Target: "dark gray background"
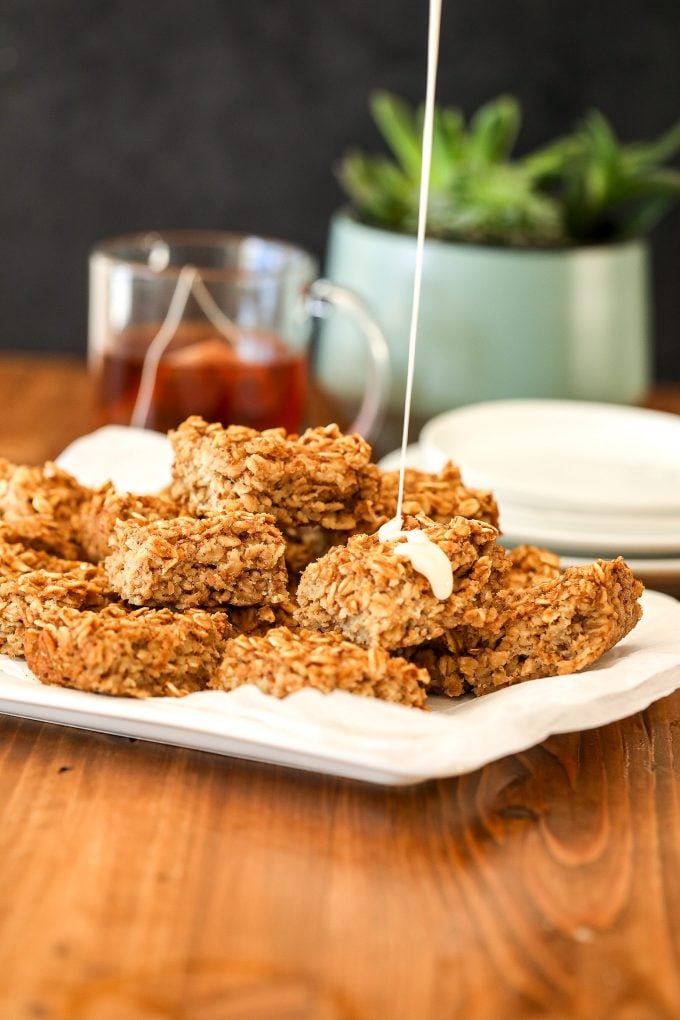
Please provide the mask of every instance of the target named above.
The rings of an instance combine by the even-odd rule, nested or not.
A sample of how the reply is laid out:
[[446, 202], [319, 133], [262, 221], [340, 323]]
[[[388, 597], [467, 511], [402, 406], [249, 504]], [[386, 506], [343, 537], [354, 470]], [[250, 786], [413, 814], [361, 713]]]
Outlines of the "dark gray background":
[[[262, 232], [296, 241], [322, 254], [329, 215], [342, 200], [331, 167], [349, 144], [378, 145], [365, 102], [370, 89], [384, 86], [420, 101], [424, 88], [427, 0], [37, 0], [0, 0], [0, 347], [83, 352], [86, 333], [86, 259], [89, 246], [100, 237], [123, 231], [178, 226], [203, 226]], [[503, 90], [517, 93], [526, 111], [520, 147], [529, 148], [568, 128], [591, 105], [603, 109], [625, 139], [655, 135], [680, 115], [680, 3], [676, 0], [602, 0], [444, 0], [439, 98], [470, 110]], [[676, 210], [654, 234], [656, 285], [656, 375], [662, 379], [680, 379], [680, 211]]]

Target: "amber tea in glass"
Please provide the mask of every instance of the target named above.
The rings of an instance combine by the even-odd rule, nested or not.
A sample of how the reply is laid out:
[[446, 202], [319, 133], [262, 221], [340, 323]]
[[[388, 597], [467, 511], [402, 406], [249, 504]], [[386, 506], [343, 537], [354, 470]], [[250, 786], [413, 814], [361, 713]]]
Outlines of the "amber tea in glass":
[[101, 422], [141, 426], [165, 432], [193, 413], [224, 424], [244, 424], [260, 430], [280, 425], [294, 433], [305, 423], [309, 376], [308, 352], [313, 314], [324, 314], [333, 303], [356, 317], [366, 335], [369, 355], [365, 397], [355, 428], [366, 436], [374, 430], [383, 408], [387, 385], [387, 355], [382, 335], [353, 294], [316, 278], [316, 266], [311, 256], [295, 246], [262, 238], [221, 233], [180, 231], [124, 237], [99, 244], [91, 255], [89, 358], [97, 390]]

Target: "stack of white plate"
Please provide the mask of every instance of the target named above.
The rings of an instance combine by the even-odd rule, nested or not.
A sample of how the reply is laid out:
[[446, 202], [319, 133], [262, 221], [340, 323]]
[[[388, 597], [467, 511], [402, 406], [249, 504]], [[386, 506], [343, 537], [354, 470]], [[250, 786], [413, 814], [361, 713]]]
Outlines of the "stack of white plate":
[[[509, 400], [467, 406], [438, 416], [423, 428], [418, 446], [410, 448], [409, 463], [431, 470], [450, 458], [460, 466], [466, 485], [491, 489], [500, 506], [503, 541], [509, 546], [525, 543], [547, 546], [574, 562], [621, 555], [650, 582], [672, 589], [680, 580], [680, 417], [646, 410], [591, 403], [544, 400]], [[390, 466], [397, 466], [394, 453], [389, 459]]]

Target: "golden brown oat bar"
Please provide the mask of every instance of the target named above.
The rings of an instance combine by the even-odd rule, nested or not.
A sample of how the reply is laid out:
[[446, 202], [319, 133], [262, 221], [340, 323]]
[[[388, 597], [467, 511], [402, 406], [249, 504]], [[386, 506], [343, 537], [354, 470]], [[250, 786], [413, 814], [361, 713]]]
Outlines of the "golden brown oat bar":
[[[466, 487], [462, 484], [459, 469], [449, 462], [439, 475], [408, 468], [405, 474], [405, 492], [403, 513], [408, 516], [424, 516], [436, 523], [448, 523], [455, 515], [483, 521], [498, 527], [498, 508], [491, 492]], [[353, 533], [373, 533], [396, 513], [398, 492], [399, 472], [379, 472], [379, 492], [372, 504], [372, 517], [359, 523], [352, 532], [331, 531], [317, 525], [283, 530], [287, 545], [286, 560], [290, 571], [298, 575], [312, 562], [318, 559], [335, 545], [344, 544]]]
[[235, 634], [262, 635], [277, 625], [274, 606], [261, 606], [229, 607], [229, 619]]
[[[502, 620], [500, 614], [490, 628], [481, 635], [478, 629], [462, 626], [445, 631], [438, 639], [404, 651], [405, 657], [426, 669], [432, 678], [433, 690], [444, 692], [451, 697], [458, 697], [470, 689], [458, 667], [458, 658], [466, 653], [467, 649], [478, 645], [482, 636], [488, 639], [490, 632], [498, 633]], [[523, 544], [510, 550], [499, 565], [497, 606], [508, 590], [522, 590], [559, 577], [562, 572], [558, 556], [548, 550]]]
[[42, 541], [40, 534], [33, 529], [33, 535], [26, 535], [25, 529], [10, 524], [0, 519], [0, 549], [10, 545], [16, 549], [39, 551], [59, 559], [64, 559], [58, 556], [49, 548], [49, 535], [42, 536]]
[[49, 461], [42, 467], [12, 466], [5, 462], [0, 474], [0, 516], [26, 543], [45, 548], [64, 558], [77, 559], [83, 555], [77, 540], [76, 523], [79, 506], [90, 492], [82, 486], [69, 474]]
[[253, 683], [265, 693], [280, 698], [307, 687], [326, 693], [337, 690], [420, 708], [425, 707], [426, 689], [429, 679], [427, 673], [402, 659], [393, 657], [378, 647], [365, 649], [332, 633], [326, 634], [306, 630], [292, 631], [284, 626], [270, 630], [262, 636], [240, 635], [226, 643], [223, 658], [217, 671], [208, 684], [209, 688], [229, 691], [244, 684]]
[[16, 583], [13, 591], [7, 592], [0, 631], [6, 634], [11, 630], [12, 622], [20, 618], [21, 623], [15, 623], [10, 649], [9, 644], [1, 650], [14, 656], [23, 654], [25, 627], [42, 618], [45, 611], [54, 607], [68, 607], [79, 609], [98, 610], [112, 603], [113, 599], [106, 577], [97, 565], [76, 561], [63, 561], [71, 563], [70, 569], [60, 572], [44, 570], [38, 570], [21, 576]]
[[371, 447], [358, 435], [343, 436], [335, 425], [308, 430], [300, 436], [288, 434], [282, 428], [259, 432], [245, 427], [208, 424], [198, 417], [191, 417], [170, 435], [175, 454], [173, 492], [185, 496], [193, 510], [245, 510], [272, 514], [279, 526], [285, 528], [316, 524], [335, 530], [352, 530], [363, 520], [371, 520], [369, 501], [376, 497], [378, 469], [370, 463]]
[[232, 513], [211, 513], [200, 519], [185, 517], [147, 522], [132, 518], [126, 521], [117, 521], [114, 527], [114, 549], [103, 563], [113, 590], [132, 605], [166, 605], [180, 608], [224, 606], [229, 604], [246, 606], [282, 602], [287, 598], [287, 574], [284, 560], [285, 544], [271, 517], [239, 511]]
[[131, 611], [119, 605], [111, 605], [100, 612], [83, 611], [67, 608], [48, 610], [26, 630], [25, 653], [28, 666], [43, 683], [75, 688], [96, 693], [133, 697], [162, 696], [181, 696], [204, 688], [220, 661], [225, 640], [231, 632], [226, 614], [193, 609], [179, 614], [167, 609], [140, 609]]
[[441, 548], [451, 562], [454, 590], [448, 599], [441, 601], [434, 596], [427, 578], [415, 571], [410, 562], [395, 552], [395, 543], [381, 541], [374, 535], [355, 535], [345, 546], [335, 548], [304, 570], [298, 589], [298, 621], [301, 626], [322, 630], [337, 630], [352, 640], [365, 645], [378, 644], [387, 649], [407, 647], [438, 637], [445, 629], [466, 623], [481, 627], [495, 614], [492, 599], [498, 566], [505, 556], [495, 542], [498, 532], [489, 524], [456, 517], [448, 525], [434, 524], [423, 518], [404, 518], [404, 530], [422, 527], [429, 539]]
[[59, 605], [74, 606], [78, 608], [103, 606], [109, 601], [108, 586], [105, 576], [98, 568], [88, 563], [60, 559], [40, 551], [2, 544], [0, 548], [0, 652], [15, 657], [23, 655], [24, 625], [27, 618], [39, 616], [44, 608]]
[[235, 634], [263, 635], [268, 631], [275, 627], [285, 626], [292, 630], [299, 630], [295, 617], [297, 605], [290, 595], [285, 601], [275, 605], [242, 607], [232, 606], [228, 607], [228, 614]]
[[179, 516], [181, 511], [177, 503], [166, 496], [156, 495], [138, 495], [117, 491], [110, 483], [93, 492], [82, 502], [77, 515], [77, 530], [79, 542], [87, 559], [96, 562], [103, 560], [110, 552], [109, 546], [113, 536], [116, 521], [134, 519], [142, 521], [150, 521], [173, 518]]
[[620, 640], [635, 626], [642, 613], [638, 601], [643, 589], [623, 559], [598, 561], [591, 565], [568, 568], [562, 576], [525, 589], [504, 592], [499, 596], [501, 624], [495, 632], [458, 627], [424, 648], [413, 650], [413, 661], [429, 670], [435, 690], [455, 696], [470, 688], [477, 696], [525, 680], [576, 672], [590, 665]]
[[[448, 523], [455, 515], [484, 521], [498, 527], [498, 508], [490, 492], [468, 488], [462, 485], [459, 470], [449, 462], [440, 474], [432, 474], [409, 468], [405, 474], [405, 495], [403, 507], [404, 514], [425, 516], [436, 523]], [[399, 471], [379, 473], [379, 492], [372, 504], [372, 516], [358, 524], [352, 532], [333, 531], [316, 525], [283, 530], [286, 541], [286, 562], [291, 573], [299, 574], [311, 563], [318, 559], [334, 546], [346, 543], [352, 533], [373, 533], [396, 513]]]
[[[407, 468], [405, 474], [403, 513], [409, 515], [423, 515], [438, 523], [446, 523], [456, 516], [484, 521], [498, 528], [498, 507], [490, 491], [469, 488], [463, 485], [458, 468], [450, 463], [438, 474]], [[379, 525], [395, 516], [397, 506], [399, 471], [380, 472], [379, 492], [373, 508]]]
[[58, 569], [62, 566], [67, 567], [73, 567], [73, 561], [67, 561], [50, 553], [45, 550], [27, 546], [21, 542], [14, 531], [9, 531], [0, 525], [0, 575], [4, 578], [12, 578], [36, 569]]
[[524, 589], [545, 581], [554, 579], [560, 576], [562, 572], [559, 556], [549, 550], [529, 545], [520, 545], [509, 551], [506, 557], [506, 571], [503, 583], [503, 587], [510, 589]]
[[27, 547], [45, 551], [62, 559], [83, 560], [84, 554], [77, 541], [75, 530], [70, 530], [57, 521], [52, 521], [37, 515], [33, 517], [27, 517], [20, 521], [13, 521], [11, 525], [4, 524], [1, 530], [4, 538], [10, 541], [16, 541]]

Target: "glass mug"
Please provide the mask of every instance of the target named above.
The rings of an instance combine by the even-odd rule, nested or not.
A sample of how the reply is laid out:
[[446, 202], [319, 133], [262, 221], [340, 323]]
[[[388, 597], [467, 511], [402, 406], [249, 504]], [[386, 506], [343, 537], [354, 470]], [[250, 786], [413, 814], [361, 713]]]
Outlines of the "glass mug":
[[383, 415], [389, 387], [389, 360], [387, 342], [357, 296], [318, 277], [316, 261], [305, 251], [288, 243], [259, 237], [209, 231], [174, 231], [124, 236], [102, 242], [91, 253], [88, 357], [96, 385], [102, 421], [166, 431], [193, 413], [224, 424], [244, 424], [260, 430], [278, 425], [296, 433], [304, 424], [311, 380], [309, 351], [313, 317], [324, 317], [337, 307], [352, 316], [366, 340], [366, 375], [362, 401], [355, 421], [347, 430], [374, 437]]

